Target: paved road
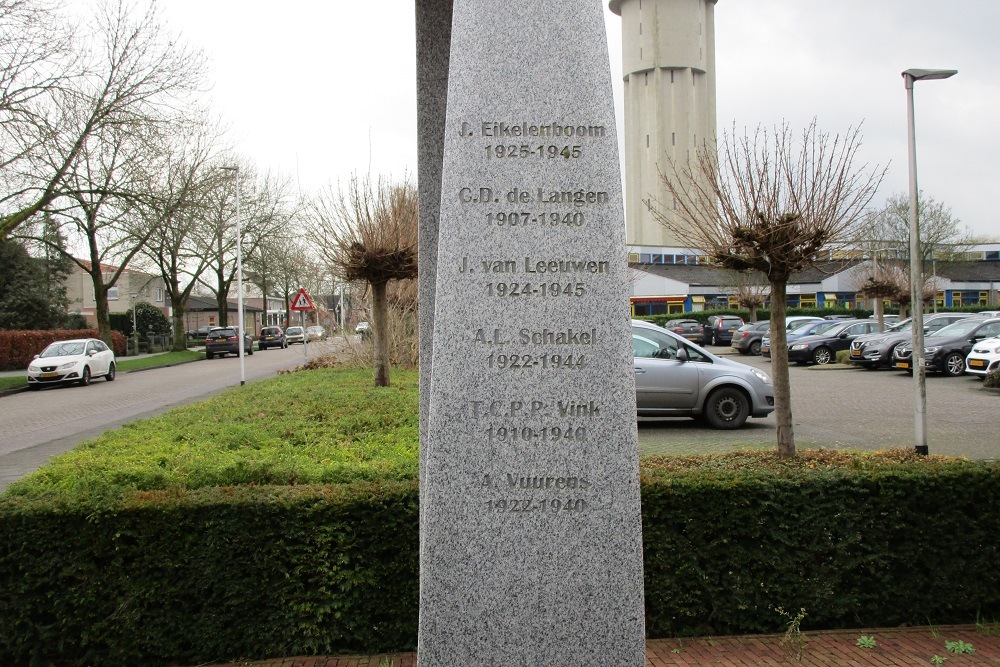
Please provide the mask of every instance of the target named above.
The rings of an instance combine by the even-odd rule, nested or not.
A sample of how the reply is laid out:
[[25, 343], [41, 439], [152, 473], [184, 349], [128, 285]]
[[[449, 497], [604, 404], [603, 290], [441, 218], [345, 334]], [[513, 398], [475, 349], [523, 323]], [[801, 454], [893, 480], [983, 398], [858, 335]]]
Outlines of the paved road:
[[[228, 356], [140, 372], [120, 373], [114, 382], [97, 379], [89, 386], [48, 387], [38, 391], [21, 393], [0, 398], [0, 491], [4, 490], [11, 482], [39, 467], [52, 456], [65, 452], [83, 440], [93, 438], [124, 423], [156, 415], [178, 406], [198, 401], [240, 383], [239, 358]], [[284, 350], [273, 348], [245, 357], [247, 383], [274, 376], [277, 371], [303, 363], [303, 346], [296, 345]], [[343, 342], [335, 337], [327, 341], [308, 345], [310, 357], [335, 349]]]
[[[900, 372], [885, 370], [875, 371], [837, 366], [792, 366], [790, 370], [794, 430], [797, 448], [857, 448], [870, 450], [914, 445], [914, 393], [912, 377]], [[1000, 394], [982, 388], [982, 380], [969, 376], [953, 378], [928, 373], [927, 385], [928, 444], [931, 453], [966, 456], [972, 459], [994, 459], [1000, 457]], [[643, 454], [716, 452], [729, 451], [742, 447], [775, 447], [775, 422], [773, 415], [763, 419], [750, 419], [747, 427], [735, 432], [714, 431], [693, 420], [677, 419], [640, 423], [640, 450]], [[771, 372], [771, 362], [762, 357], [728, 356]], [[711, 351], [728, 355], [726, 348], [712, 346]]]

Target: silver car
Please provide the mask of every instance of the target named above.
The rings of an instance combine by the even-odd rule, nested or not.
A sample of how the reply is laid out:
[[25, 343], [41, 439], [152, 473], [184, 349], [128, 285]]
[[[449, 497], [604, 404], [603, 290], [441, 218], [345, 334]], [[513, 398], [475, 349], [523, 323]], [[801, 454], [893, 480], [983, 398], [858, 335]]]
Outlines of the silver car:
[[771, 379], [767, 373], [745, 364], [719, 357], [675, 334], [648, 322], [632, 320], [632, 332], [637, 408], [638, 415], [644, 417], [675, 417], [688, 416], [704, 418], [713, 428], [734, 429], [743, 426], [749, 417], [765, 417], [774, 410], [774, 393]]

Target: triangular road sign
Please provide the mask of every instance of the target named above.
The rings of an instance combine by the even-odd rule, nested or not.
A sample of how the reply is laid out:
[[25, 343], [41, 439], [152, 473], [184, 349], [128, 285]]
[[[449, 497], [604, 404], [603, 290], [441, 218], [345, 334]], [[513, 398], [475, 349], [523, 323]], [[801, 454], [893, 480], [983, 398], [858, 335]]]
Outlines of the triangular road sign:
[[314, 309], [314, 304], [304, 288], [300, 288], [300, 289], [292, 301], [290, 309], [294, 311], [305, 311]]

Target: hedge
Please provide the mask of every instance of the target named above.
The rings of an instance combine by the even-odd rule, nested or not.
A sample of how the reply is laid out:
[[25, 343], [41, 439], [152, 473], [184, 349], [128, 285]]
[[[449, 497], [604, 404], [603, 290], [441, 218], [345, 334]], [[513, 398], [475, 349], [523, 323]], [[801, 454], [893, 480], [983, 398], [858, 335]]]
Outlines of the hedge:
[[[88, 496], [36, 498], [0, 496], [0, 665], [46, 665], [192, 664], [255, 657], [405, 650], [415, 647], [418, 599], [418, 486], [414, 481], [362, 482], [335, 486], [261, 487], [246, 486], [142, 492], [108, 501]], [[1000, 464], [896, 453], [889, 455], [820, 452], [785, 462], [767, 453], [745, 452], [717, 457], [643, 460], [641, 475], [647, 623], [649, 636], [778, 631], [783, 621], [774, 608], [807, 609], [805, 629], [961, 622], [1000, 616]]]
[[[99, 338], [99, 331], [92, 329], [82, 329], [78, 330], [0, 330], [0, 370], [25, 370], [35, 355], [41, 353], [44, 348], [52, 342], [80, 338]], [[116, 355], [124, 355], [126, 348], [126, 341], [123, 335], [117, 331], [112, 331], [113, 348]]]

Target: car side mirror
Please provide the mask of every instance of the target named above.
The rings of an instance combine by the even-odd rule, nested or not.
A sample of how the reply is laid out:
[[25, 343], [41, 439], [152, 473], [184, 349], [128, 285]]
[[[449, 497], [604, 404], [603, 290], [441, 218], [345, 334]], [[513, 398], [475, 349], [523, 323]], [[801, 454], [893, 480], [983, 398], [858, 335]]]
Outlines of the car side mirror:
[[683, 362], [688, 360], [688, 354], [686, 348], [680, 347], [677, 351], [675, 357], [678, 361], [682, 361]]
[[92, 357], [96, 355], [98, 351], [94, 350], [89, 350], [87, 353], [88, 356]]
[[33, 354], [33, 359], [35, 359], [39, 358], [40, 355], [39, 354], [35, 354], [34, 356]]

